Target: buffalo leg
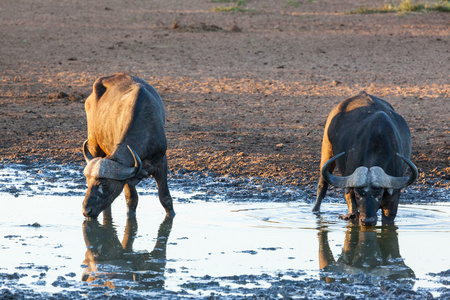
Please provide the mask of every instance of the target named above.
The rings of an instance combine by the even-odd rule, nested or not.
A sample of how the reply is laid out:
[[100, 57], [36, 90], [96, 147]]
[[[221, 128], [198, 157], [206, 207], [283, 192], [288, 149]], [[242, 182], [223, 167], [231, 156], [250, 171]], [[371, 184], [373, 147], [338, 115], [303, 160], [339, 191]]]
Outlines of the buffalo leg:
[[112, 223], [112, 214], [111, 205], [104, 210], [103, 211], [103, 224], [106, 225], [111, 225]]
[[[321, 203], [326, 194], [328, 187], [328, 183], [323, 179], [322, 174], [322, 167], [327, 161], [333, 157], [332, 147], [331, 143], [328, 138], [327, 127], [328, 129], [328, 119], [327, 122], [322, 142], [321, 157], [320, 167], [319, 172], [319, 180], [317, 190], [316, 202], [313, 208], [312, 212], [319, 212], [320, 210]], [[336, 165], [335, 163], [332, 163], [329, 168], [329, 172], [332, 173]]]
[[126, 201], [127, 202], [128, 210], [128, 214], [132, 214], [136, 213], [136, 209], [138, 204], [138, 194], [135, 187], [129, 184], [125, 184], [124, 188]]
[[167, 216], [171, 217], [176, 216], [173, 207], [173, 203], [172, 198], [169, 191], [167, 181], [167, 169], [168, 171], [167, 162], [167, 158], [164, 154], [164, 156], [161, 160], [160, 164], [158, 165], [157, 170], [154, 175], [157, 185], [159, 198], [162, 205], [166, 209]]
[[383, 200], [381, 205], [382, 211], [382, 224], [385, 225], [392, 225], [394, 224], [394, 220], [396, 216], [399, 202], [400, 193], [400, 189], [397, 189], [393, 191], [392, 195], [386, 192], [383, 196]]
[[345, 198], [347, 203], [348, 209], [348, 214], [341, 216], [342, 219], [347, 220], [356, 218], [356, 217], [358, 213], [354, 192], [350, 190], [347, 190], [345, 194]]
[[[320, 210], [321, 203], [326, 194], [328, 188], [328, 184], [323, 178], [320, 171], [320, 176], [317, 188], [317, 191], [316, 202], [314, 206], [312, 211], [315, 212], [319, 212]], [[336, 164], [334, 162], [329, 168], [329, 173], [333, 172], [334, 169]], [[321, 166], [320, 169], [322, 169], [322, 165], [327, 161], [326, 158], [322, 158]]]
[[326, 194], [328, 188], [328, 184], [321, 176], [318, 184], [317, 191], [316, 202], [313, 208], [314, 213], [315, 212], [319, 212], [320, 210], [321, 203]]

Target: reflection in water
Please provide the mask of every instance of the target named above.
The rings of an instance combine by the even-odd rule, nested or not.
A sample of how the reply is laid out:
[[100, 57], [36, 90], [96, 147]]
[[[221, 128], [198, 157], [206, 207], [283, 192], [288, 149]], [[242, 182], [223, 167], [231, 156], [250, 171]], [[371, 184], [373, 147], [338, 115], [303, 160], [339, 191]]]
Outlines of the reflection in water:
[[332, 282], [339, 278], [343, 282], [355, 281], [355, 278], [349, 279], [349, 275], [354, 275], [363, 274], [369, 276], [371, 283], [376, 283], [384, 278], [388, 278], [394, 280], [416, 278], [412, 269], [406, 266], [400, 254], [399, 248], [397, 226], [382, 226], [381, 228], [371, 227], [363, 228], [365, 227], [349, 225], [345, 234], [345, 240], [341, 255], [336, 262], [333, 255], [328, 240], [328, 230], [326, 224], [319, 222], [319, 230], [318, 234], [319, 242], [319, 267], [327, 274], [321, 278], [327, 282]]
[[[94, 284], [108, 286], [112, 288], [119, 286], [137, 289], [164, 288], [164, 275], [166, 263], [166, 248], [169, 236], [172, 226], [173, 219], [168, 217], [164, 219], [159, 228], [156, 244], [152, 252], [143, 251], [137, 252], [133, 252], [133, 244], [137, 231], [137, 221], [135, 216], [129, 216], [126, 223], [125, 232], [122, 243], [119, 240], [110, 214], [104, 214], [103, 226], [95, 219], [83, 221], [83, 230], [84, 238], [87, 248], [85, 259], [83, 263], [87, 266], [84, 270], [82, 280], [89, 282], [97, 281]], [[139, 284], [134, 284], [129, 281], [139, 282]]]

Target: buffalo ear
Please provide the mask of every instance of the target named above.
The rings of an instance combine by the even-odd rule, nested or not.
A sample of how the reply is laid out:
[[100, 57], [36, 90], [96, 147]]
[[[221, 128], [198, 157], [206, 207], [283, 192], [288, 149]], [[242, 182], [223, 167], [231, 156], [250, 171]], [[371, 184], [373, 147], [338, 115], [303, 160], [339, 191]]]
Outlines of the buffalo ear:
[[95, 95], [95, 99], [98, 101], [108, 89], [117, 89], [125, 93], [134, 82], [132, 78], [128, 74], [124, 73], [117, 73], [112, 75], [99, 78], [94, 82], [93, 88], [93, 94]]
[[104, 93], [106, 92], [106, 88], [103, 84], [104, 77], [103, 77], [96, 80], [93, 86], [93, 90], [95, 95], [95, 97], [97, 100], [101, 98]]
[[391, 197], [392, 195], [394, 190], [392, 188], [388, 188], [387, 191], [388, 192]]

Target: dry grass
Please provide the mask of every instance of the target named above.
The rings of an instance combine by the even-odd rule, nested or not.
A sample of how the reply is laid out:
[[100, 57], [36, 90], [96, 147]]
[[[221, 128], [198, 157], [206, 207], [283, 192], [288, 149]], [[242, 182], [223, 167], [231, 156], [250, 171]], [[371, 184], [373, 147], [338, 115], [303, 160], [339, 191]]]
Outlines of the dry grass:
[[350, 14], [361, 14], [384, 13], [395, 13], [418, 12], [436, 11], [441, 12], [450, 12], [450, 1], [444, 0], [438, 2], [430, 3], [426, 3], [419, 1], [414, 3], [410, 0], [404, 0], [397, 5], [391, 4], [386, 4], [382, 7], [374, 8], [361, 7], [355, 10], [347, 12]]

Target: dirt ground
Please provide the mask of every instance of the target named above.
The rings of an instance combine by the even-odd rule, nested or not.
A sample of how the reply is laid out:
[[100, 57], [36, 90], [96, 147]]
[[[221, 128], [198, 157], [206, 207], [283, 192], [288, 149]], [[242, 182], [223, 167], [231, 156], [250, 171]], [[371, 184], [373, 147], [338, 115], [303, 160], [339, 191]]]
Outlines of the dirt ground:
[[450, 187], [450, 14], [436, 12], [397, 14], [347, 14], [360, 6], [381, 7], [386, 1], [332, 0], [296, 1], [248, 0], [244, 12], [214, 12], [213, 7], [232, 5], [209, 0], [121, 1], [3, 0], [0, 7], [0, 162], [5, 163], [53, 162], [84, 164], [81, 146], [87, 135], [84, 101], [91, 91], [93, 82], [100, 76], [122, 71], [144, 78], [158, 90], [166, 106], [169, 168], [174, 171], [211, 171], [222, 175], [273, 178], [278, 182], [313, 188], [317, 180], [322, 136], [327, 114], [337, 103], [363, 90], [389, 101], [410, 125], [413, 139], [413, 161], [421, 171], [419, 184], [446, 187]]

